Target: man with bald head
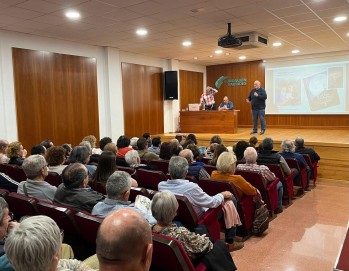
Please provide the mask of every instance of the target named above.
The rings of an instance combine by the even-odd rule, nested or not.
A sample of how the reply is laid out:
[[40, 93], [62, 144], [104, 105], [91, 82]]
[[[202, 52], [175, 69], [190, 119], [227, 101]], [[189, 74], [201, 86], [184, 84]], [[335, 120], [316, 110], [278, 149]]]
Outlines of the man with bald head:
[[234, 108], [233, 103], [230, 101], [229, 100], [227, 96], [226, 95], [223, 99], [223, 101], [219, 106], [218, 110], [220, 111], [233, 110]]
[[267, 94], [265, 89], [261, 87], [261, 85], [260, 81], [256, 80], [254, 83], [254, 87], [250, 92], [249, 96], [247, 97], [246, 102], [251, 103], [252, 107], [253, 130], [250, 134], [255, 134], [257, 133], [258, 125], [258, 118], [260, 119], [261, 127], [260, 135], [264, 135], [266, 128], [265, 113]]
[[7, 157], [6, 152], [7, 148], [9, 144], [9, 142], [5, 139], [0, 139], [0, 164], [7, 163], [9, 162], [10, 158]]
[[96, 253], [98, 258], [100, 271], [107, 271], [111, 270], [116, 271], [145, 271], [149, 270], [151, 264], [153, 248], [151, 228], [143, 216], [134, 210], [126, 208], [112, 212], [111, 214], [104, 219], [98, 231], [96, 242]]
[[202, 178], [210, 178], [210, 176], [204, 167], [204, 163], [195, 161], [194, 158], [193, 152], [189, 149], [185, 149], [181, 151], [180, 150], [179, 156], [184, 157], [188, 162], [189, 167], [188, 170], [188, 175], [194, 176], [197, 180], [201, 179]]

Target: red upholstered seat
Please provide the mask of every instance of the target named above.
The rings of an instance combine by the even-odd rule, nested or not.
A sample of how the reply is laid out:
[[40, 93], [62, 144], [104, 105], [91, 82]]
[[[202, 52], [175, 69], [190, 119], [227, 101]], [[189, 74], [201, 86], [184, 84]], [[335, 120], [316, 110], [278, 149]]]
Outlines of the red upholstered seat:
[[134, 202], [137, 196], [137, 195], [141, 195], [149, 198], [150, 199], [152, 198], [153, 194], [151, 193], [146, 189], [142, 187], [139, 187], [135, 188], [131, 187], [129, 199], [129, 201]]
[[74, 219], [75, 217], [76, 224], [78, 228], [79, 233], [83, 239], [87, 241], [89, 244], [96, 245], [96, 241], [97, 233], [99, 227], [103, 220], [104, 219], [90, 214], [86, 212], [78, 212], [79, 213], [76, 213]]
[[162, 181], [166, 181], [167, 179], [166, 175], [161, 171], [157, 171], [141, 169], [137, 169], [137, 173], [138, 179], [137, 179], [139, 186], [149, 189], [154, 190], [158, 190], [158, 184]]
[[291, 171], [291, 174], [287, 176], [284, 173], [280, 164], [266, 164], [270, 170], [270, 171], [274, 173], [277, 178], [279, 178], [283, 184], [284, 190], [284, 195], [288, 196], [287, 197], [288, 203], [289, 205], [292, 201], [293, 195], [293, 186], [294, 171]]
[[28, 178], [27, 177], [23, 170], [20, 166], [16, 165], [8, 164], [0, 164], [0, 172], [2, 172], [4, 173], [14, 180], [18, 182], [24, 181]]
[[278, 199], [277, 184], [279, 181], [278, 177], [274, 181], [270, 182], [266, 185], [264, 184], [263, 179], [261, 174], [254, 172], [237, 170], [235, 173], [237, 175], [241, 175], [246, 181], [250, 182], [253, 186], [259, 190], [262, 196], [263, 201], [266, 203], [270, 212], [274, 212], [278, 205]]
[[178, 208], [176, 217], [173, 219], [182, 222], [184, 226], [191, 230], [193, 230], [197, 225], [201, 224], [206, 226], [211, 236], [212, 240], [220, 240], [220, 227], [221, 229], [220, 223], [217, 218], [218, 212], [223, 208], [221, 206], [207, 210], [201, 217], [198, 217], [196, 213], [191, 204], [187, 198], [183, 196], [176, 195], [177, 200], [179, 204], [179, 208]]
[[206, 267], [202, 262], [195, 268], [186, 252], [183, 248], [181, 244], [175, 239], [171, 237], [159, 234], [153, 233], [153, 256], [151, 265], [150, 270], [163, 271], [205, 271]]
[[[242, 225], [237, 228], [237, 235], [244, 237], [249, 235], [251, 230], [255, 209], [255, 204], [253, 201], [253, 196], [243, 196], [237, 203], [237, 210], [241, 219]], [[230, 182], [216, 180], [204, 179], [200, 179], [198, 184], [205, 192], [211, 196], [213, 196], [220, 192], [227, 191], [231, 191], [237, 199], [237, 194], [235, 186]]]
[[307, 164], [311, 170], [312, 173], [313, 183], [315, 185], [317, 178], [317, 167], [319, 166], [317, 161], [312, 162], [309, 154], [303, 154], [303, 156], [304, 158], [307, 163]]
[[203, 163], [208, 164], [209, 164], [209, 163], [212, 159], [213, 158], [206, 157], [202, 157], [201, 160]]
[[167, 160], [150, 160], [149, 163], [150, 165], [154, 165], [155, 166], [166, 175], [168, 172], [169, 161]]
[[12, 192], [6, 196], [6, 200], [9, 206], [10, 211], [14, 213], [16, 221], [17, 220], [18, 220], [23, 216], [31, 216], [38, 215], [39, 213], [37, 207], [38, 200], [35, 198]]
[[206, 165], [205, 163], [204, 167], [206, 171], [207, 171], [210, 176], [211, 176], [211, 173], [216, 170], [217, 170], [215, 166], [210, 165]]
[[301, 186], [304, 190], [305, 189], [307, 182], [307, 176], [306, 167], [305, 167], [301, 169], [296, 158], [285, 158], [285, 159], [287, 163], [290, 168], [294, 168], [298, 170], [300, 176], [301, 182], [301, 183], [297, 185]]
[[59, 173], [53, 172], [48, 172], [48, 174], [45, 178], [45, 181], [52, 185], [57, 187], [62, 183], [62, 179], [61, 175], [57, 174]]
[[4, 198], [6, 198], [6, 196], [11, 192], [9, 190], [5, 189], [0, 189], [0, 196]]

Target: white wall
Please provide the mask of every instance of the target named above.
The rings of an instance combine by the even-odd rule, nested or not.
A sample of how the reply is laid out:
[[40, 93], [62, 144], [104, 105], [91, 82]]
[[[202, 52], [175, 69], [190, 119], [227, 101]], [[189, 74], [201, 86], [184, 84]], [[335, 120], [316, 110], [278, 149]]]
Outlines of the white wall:
[[[30, 35], [0, 30], [0, 118], [2, 125], [0, 132], [0, 138], [5, 138], [11, 141], [18, 140], [16, 114], [13, 70], [12, 59], [12, 47], [53, 52], [57, 53], [97, 58], [97, 75], [99, 118], [99, 131], [101, 137], [108, 136], [112, 137], [114, 141], [124, 133], [122, 88], [121, 62], [160, 67], [164, 70], [163, 71], [180, 69], [200, 72], [204, 72], [204, 80], [206, 80], [206, 67], [181, 63], [176, 60], [169, 60], [149, 57], [120, 51], [114, 48], [94, 46], [48, 38], [44, 38]], [[179, 101], [164, 101], [164, 132], [174, 132], [177, 126], [179, 111]]]

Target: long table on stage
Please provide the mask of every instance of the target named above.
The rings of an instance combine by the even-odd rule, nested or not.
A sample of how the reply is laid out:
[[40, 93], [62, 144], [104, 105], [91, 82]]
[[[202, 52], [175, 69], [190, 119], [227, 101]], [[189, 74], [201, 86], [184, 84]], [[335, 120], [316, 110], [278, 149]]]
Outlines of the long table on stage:
[[237, 132], [238, 122], [238, 110], [218, 111], [214, 111], [207, 110], [203, 111], [180, 111], [180, 126], [181, 132], [188, 133], [203, 133], [226, 134], [233, 134]]

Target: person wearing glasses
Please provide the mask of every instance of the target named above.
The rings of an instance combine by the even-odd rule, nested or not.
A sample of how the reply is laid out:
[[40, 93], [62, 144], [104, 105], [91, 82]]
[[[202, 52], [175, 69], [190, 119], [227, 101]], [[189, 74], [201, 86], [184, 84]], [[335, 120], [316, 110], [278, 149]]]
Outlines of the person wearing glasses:
[[48, 174], [48, 170], [47, 163], [45, 159], [42, 155], [32, 155], [27, 158], [23, 161], [22, 167], [24, 171], [27, 176], [27, 180], [19, 184], [18, 188], [17, 193], [26, 195], [27, 196], [34, 197], [40, 200], [46, 200], [52, 202], [57, 189], [57, 187], [53, 186], [46, 182], [45, 183], [45, 178]]
[[9, 211], [8, 205], [4, 198], [0, 197], [0, 256], [4, 255], [5, 253], [4, 249], [5, 239], [8, 233], [8, 231], [18, 224], [17, 222], [12, 221], [13, 219], [13, 215], [14, 214]]

